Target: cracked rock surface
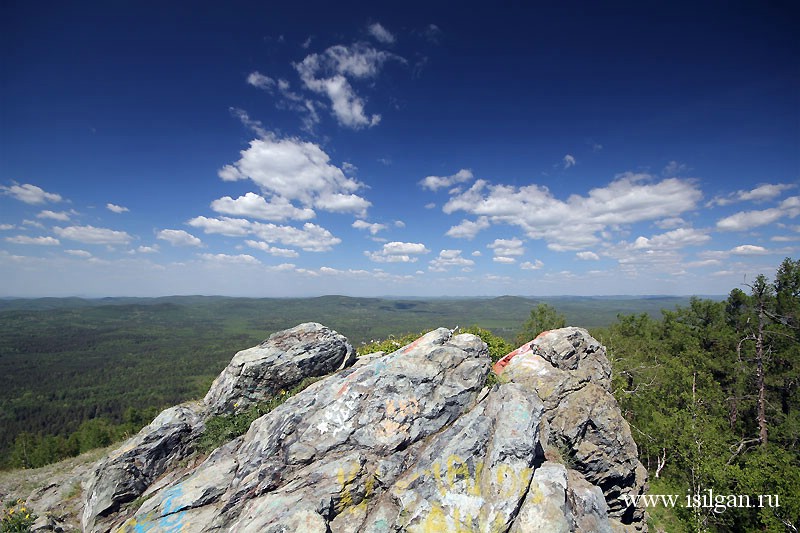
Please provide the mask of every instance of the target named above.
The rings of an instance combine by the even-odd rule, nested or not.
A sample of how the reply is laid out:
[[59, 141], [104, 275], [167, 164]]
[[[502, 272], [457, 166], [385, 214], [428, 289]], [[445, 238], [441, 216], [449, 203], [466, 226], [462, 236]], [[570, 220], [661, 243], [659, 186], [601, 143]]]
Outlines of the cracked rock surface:
[[[580, 328], [554, 330], [523, 346], [496, 364], [501, 383], [490, 388], [484, 386], [492, 365], [486, 345], [476, 336], [437, 329], [395, 352], [368, 356], [353, 364], [352, 348], [341, 336], [317, 324], [306, 324], [274, 335], [260, 346], [239, 353], [216, 381], [202, 403], [172, 407], [98, 465], [88, 480], [83, 526], [88, 531], [145, 531], [362, 532], [416, 531], [622, 532], [646, 530], [643, 510], [625, 507], [622, 496], [642, 493], [647, 473], [638, 461], [636, 446], [610, 392], [610, 369], [604, 348]], [[268, 395], [287, 387], [285, 377], [298, 383], [308, 372], [331, 373], [254, 422], [245, 434], [217, 448], [203, 459], [186, 460], [208, 417], [256, 400], [255, 391]], [[567, 455], [559, 459], [554, 448]]]

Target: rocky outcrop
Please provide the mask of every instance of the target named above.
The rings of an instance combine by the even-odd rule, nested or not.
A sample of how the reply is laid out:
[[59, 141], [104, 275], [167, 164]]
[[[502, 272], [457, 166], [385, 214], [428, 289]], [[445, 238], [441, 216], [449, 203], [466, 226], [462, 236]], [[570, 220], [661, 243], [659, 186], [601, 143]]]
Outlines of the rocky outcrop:
[[353, 364], [356, 356], [355, 351], [343, 336], [317, 323], [307, 323], [274, 334], [258, 346], [238, 352], [212, 385], [204, 400], [207, 411], [213, 414], [226, 413], [243, 410], [301, 382], [306, 377], [323, 376]]
[[84, 528], [92, 528], [97, 518], [107, 516], [118, 511], [121, 504], [132, 501], [138, 497], [162, 474], [187, 456], [191, 451], [191, 444], [199, 435], [203, 428], [199, 405], [183, 405], [170, 408], [161, 413], [135, 436], [100, 462], [89, 482], [87, 488], [88, 497], [85, 502], [83, 520]]
[[204, 422], [213, 415], [241, 411], [301, 382], [304, 378], [324, 376], [355, 362], [355, 351], [345, 337], [326, 327], [316, 323], [307, 323], [274, 334], [258, 346], [238, 352], [212, 385], [204, 400], [173, 407], [165, 410], [135, 436], [100, 462], [87, 484], [82, 524], [84, 530], [104, 530], [109, 518], [113, 521], [121, 507], [141, 497], [157, 478], [188, 458], [195, 450], [195, 443], [204, 430]]
[[644, 510], [626, 505], [624, 496], [635, 496], [644, 493], [647, 471], [638, 459], [638, 452], [628, 424], [621, 415], [616, 401], [611, 393], [611, 369], [603, 347], [583, 329], [573, 327], [546, 332], [533, 341], [522, 346], [498, 362], [494, 367], [503, 377], [535, 393], [544, 402], [551, 444], [561, 449], [587, 480], [601, 489], [609, 508], [609, 515], [625, 524], [643, 523]]
[[[138, 435], [98, 465], [88, 484], [84, 520], [86, 531], [200, 531], [223, 530], [271, 532], [504, 531], [645, 531], [642, 511], [624, 506], [621, 496], [642, 493], [646, 476], [629, 431], [610, 393], [610, 369], [603, 348], [582, 329], [555, 330], [518, 349], [495, 366], [501, 384], [484, 386], [492, 365], [485, 344], [475, 336], [438, 328], [392, 354], [378, 353], [353, 362], [352, 349], [340, 335], [314, 323], [276, 334], [259, 346], [239, 353], [216, 381], [202, 403], [168, 409]], [[185, 464], [207, 417], [259, 401], [302, 380], [308, 372], [331, 373], [254, 422], [245, 434], [220, 447], [203, 460]], [[137, 505], [122, 506], [137, 497]]]

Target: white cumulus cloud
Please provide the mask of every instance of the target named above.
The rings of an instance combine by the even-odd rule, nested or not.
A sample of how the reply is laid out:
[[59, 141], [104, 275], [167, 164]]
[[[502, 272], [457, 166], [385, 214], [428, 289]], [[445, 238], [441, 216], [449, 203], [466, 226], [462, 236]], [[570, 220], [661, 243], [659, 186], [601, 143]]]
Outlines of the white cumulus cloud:
[[225, 217], [215, 218], [210, 218], [203, 216], [199, 216], [187, 221], [190, 226], [202, 229], [206, 234], [219, 234], [227, 236], [247, 236], [252, 230], [253, 222], [245, 219]]
[[158, 232], [156, 236], [159, 239], [164, 240], [175, 246], [202, 246], [202, 241], [198, 238], [183, 230], [165, 229]]
[[524, 254], [523, 242], [517, 238], [510, 239], [496, 239], [490, 244], [486, 246], [494, 251], [495, 256], [519, 256]]
[[70, 217], [70, 213], [63, 211], [59, 212], [55, 212], [50, 210], [44, 210], [37, 214], [37, 218], [43, 218], [55, 220], [60, 221], [68, 221]]
[[160, 250], [159, 249], [158, 245], [151, 246], [147, 246], [141, 245], [134, 250], [133, 249], [134, 252], [139, 253], [147, 254], [156, 253]]
[[558, 199], [546, 187], [534, 184], [520, 187], [508, 185], [492, 185], [484, 180], [477, 180], [469, 190], [453, 194], [442, 210], [449, 214], [462, 211], [487, 219], [490, 223], [514, 225], [522, 228], [531, 239], [545, 239], [549, 248], [558, 251], [579, 250], [598, 244], [600, 233], [611, 227], [676, 216], [694, 208], [703, 195], [692, 180], [670, 178], [657, 181], [650, 175], [626, 173], [619, 176], [607, 186], [591, 189], [587, 195], [573, 194], [565, 200]]
[[[332, 164], [328, 155], [318, 145], [293, 138], [280, 139], [274, 136], [250, 141], [249, 148], [241, 152], [241, 158], [233, 164], [224, 166], [218, 173], [224, 181], [251, 180], [261, 188], [263, 192], [273, 197], [269, 203], [282, 201], [285, 209], [288, 202], [296, 201], [307, 208], [314, 208], [335, 212], [350, 212], [362, 216], [370, 205], [369, 201], [355, 194], [363, 185], [354, 179], [346, 176], [342, 169]], [[259, 199], [245, 196], [245, 203], [257, 203]], [[304, 211], [304, 216], [309, 215], [310, 211]]]
[[253, 256], [245, 254], [233, 255], [219, 253], [219, 254], [202, 253], [204, 254], [197, 254], [201, 259], [208, 263], [224, 265], [236, 264], [243, 265], [258, 265], [262, 263]]
[[597, 261], [601, 258], [597, 254], [591, 251], [584, 251], [576, 253], [576, 257], [581, 260], [590, 261]]
[[378, 223], [369, 223], [363, 220], [356, 220], [351, 227], [362, 230], [367, 230], [371, 235], [375, 235], [382, 230], [386, 229], [386, 225]]
[[296, 207], [288, 200], [280, 196], [272, 197], [268, 202], [263, 196], [249, 192], [235, 199], [226, 196], [213, 201], [210, 206], [214, 211], [222, 214], [268, 220], [282, 221], [287, 219], [306, 220], [314, 218], [316, 215], [313, 209]]
[[741, 245], [735, 247], [729, 252], [734, 255], [763, 255], [769, 253], [767, 249], [763, 247], [755, 245]]
[[569, 154], [568, 154], [564, 156], [563, 161], [563, 168], [566, 169], [570, 168], [576, 165], [576, 161], [575, 157]]
[[443, 272], [448, 270], [453, 267], [469, 268], [474, 265], [474, 261], [461, 256], [463, 250], [453, 249], [445, 249], [440, 251], [439, 256], [429, 262], [429, 270], [436, 272]]
[[366, 251], [365, 254], [369, 259], [375, 262], [385, 262], [389, 263], [396, 262], [416, 262], [418, 259], [418, 255], [426, 254], [431, 251], [422, 243], [401, 242], [396, 241], [384, 244], [381, 250], [373, 252]]
[[447, 187], [451, 187], [456, 184], [473, 180], [473, 173], [468, 169], [462, 169], [452, 175], [443, 177], [439, 176], [428, 176], [423, 179], [419, 183], [424, 189], [428, 189], [432, 191]]
[[524, 262], [520, 264], [520, 268], [524, 270], [537, 270], [541, 269], [544, 265], [543, 261], [537, 260], [533, 261], [535, 262]]
[[127, 232], [85, 225], [85, 226], [56, 227], [52, 230], [60, 237], [66, 239], [89, 244], [106, 244], [110, 245], [117, 244], [127, 244], [133, 239]]
[[689, 228], [680, 228], [668, 232], [647, 238], [643, 236], [638, 237], [634, 243], [634, 248], [641, 249], [675, 249], [682, 248], [686, 246], [698, 246], [706, 243], [712, 239], [705, 231]]
[[297, 257], [300, 255], [294, 250], [275, 247], [272, 246], [268, 243], [262, 241], [246, 240], [244, 243], [253, 248], [258, 249], [274, 256], [283, 257]]
[[68, 249], [63, 251], [65, 252], [65, 253], [72, 256], [76, 257], [87, 258], [92, 257], [91, 253], [87, 251], [78, 249]]
[[724, 231], [744, 231], [773, 223], [784, 217], [794, 218], [800, 215], [800, 197], [796, 196], [792, 196], [784, 200], [776, 207], [761, 210], [745, 211], [739, 212], [719, 220], [716, 225], [717, 229]]
[[352, 213], [358, 216], [362, 217], [366, 216], [368, 208], [373, 204], [364, 198], [353, 193], [348, 194], [342, 193], [327, 192], [319, 196], [314, 203], [315, 207], [325, 211], [337, 213]]
[[726, 231], [744, 231], [752, 228], [770, 224], [778, 220], [785, 215], [779, 208], [772, 208], [764, 210], [740, 212], [719, 220], [716, 225], [719, 230]]
[[130, 211], [129, 210], [129, 208], [111, 203], [106, 203], [106, 207], [108, 210], [118, 214], [122, 213]]
[[40, 187], [30, 184], [15, 184], [9, 187], [5, 186], [0, 186], [0, 190], [5, 194], [25, 203], [32, 204], [41, 204], [49, 202], [60, 202], [64, 199], [59, 194], [46, 192]]
[[341, 239], [334, 236], [327, 229], [312, 223], [305, 223], [301, 229], [291, 226], [255, 222], [244, 219], [226, 217], [216, 218], [210, 218], [199, 216], [187, 221], [190, 226], [203, 229], [206, 234], [220, 234], [228, 236], [242, 236], [253, 235], [268, 243], [273, 243], [277, 242], [287, 246], [313, 252], [322, 252], [331, 250], [335, 245], [341, 243]]
[[489, 218], [484, 216], [485, 217], [479, 217], [476, 221], [463, 220], [457, 225], [450, 228], [446, 233], [447, 236], [455, 238], [461, 238], [472, 239], [482, 230], [490, 227]]

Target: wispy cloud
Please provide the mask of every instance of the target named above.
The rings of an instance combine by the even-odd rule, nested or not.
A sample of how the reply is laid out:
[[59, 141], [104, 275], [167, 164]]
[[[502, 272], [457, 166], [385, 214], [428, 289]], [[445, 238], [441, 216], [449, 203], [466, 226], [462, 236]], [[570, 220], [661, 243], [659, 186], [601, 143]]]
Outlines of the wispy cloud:
[[325, 52], [310, 54], [300, 62], [294, 65], [305, 87], [311, 91], [328, 97], [332, 111], [340, 125], [353, 129], [376, 126], [381, 120], [381, 114], [368, 115], [365, 111], [365, 99], [357, 94], [349, 80], [374, 79], [387, 61], [394, 60], [405, 63], [405, 59], [392, 53], [376, 49], [363, 43], [357, 43], [350, 46], [336, 45], [328, 48]]
[[396, 39], [394, 35], [390, 32], [382, 25], [378, 22], [369, 25], [367, 29], [370, 35], [380, 42], [386, 44], [390, 44], [394, 43]]
[[58, 239], [48, 236], [33, 237], [22, 235], [11, 237], [7, 237], [4, 239], [8, 242], [16, 244], [34, 245], [45, 246], [53, 246], [60, 245], [60, 241]]
[[248, 84], [254, 87], [265, 90], [272, 90], [276, 86], [276, 82], [273, 78], [264, 75], [257, 71], [254, 71], [248, 75], [246, 80]]
[[678, 162], [673, 160], [666, 165], [662, 171], [662, 175], [668, 177], [673, 177], [681, 174], [689, 170], [687, 166]]
[[749, 201], [757, 203], [763, 202], [774, 199], [781, 195], [784, 191], [791, 190], [797, 186], [793, 184], [776, 183], [778, 184], [762, 184], [750, 190], [739, 190], [726, 196], [717, 196], [707, 203], [707, 207], [722, 206], [728, 205], [740, 202]]
[[246, 111], [239, 108], [232, 107], [228, 109], [232, 115], [239, 119], [242, 124], [261, 138], [267, 137], [269, 133], [264, 127], [260, 120], [252, 119]]

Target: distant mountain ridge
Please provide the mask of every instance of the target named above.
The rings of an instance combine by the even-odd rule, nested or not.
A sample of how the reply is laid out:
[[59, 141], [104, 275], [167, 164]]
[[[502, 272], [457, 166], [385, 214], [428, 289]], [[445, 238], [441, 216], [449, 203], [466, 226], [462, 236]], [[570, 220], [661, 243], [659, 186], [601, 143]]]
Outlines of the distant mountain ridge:
[[[0, 298], [0, 311], [42, 311], [64, 309], [76, 309], [103, 306], [146, 306], [172, 304], [184, 307], [195, 306], [224, 309], [249, 308], [269, 314], [275, 309], [304, 314], [309, 308], [323, 314], [334, 311], [332, 316], [337, 317], [342, 310], [374, 310], [376, 319], [381, 312], [407, 311], [413, 313], [438, 314], [445, 318], [449, 315], [463, 315], [463, 309], [468, 308], [477, 315], [473, 322], [481, 318], [506, 320], [511, 316], [517, 317], [520, 322], [526, 318], [528, 311], [539, 303], [548, 303], [567, 317], [567, 321], [585, 327], [603, 327], [612, 323], [618, 314], [635, 314], [646, 313], [657, 317], [661, 310], [688, 305], [692, 297], [651, 295], [643, 296], [555, 296], [543, 297], [506, 295], [497, 297], [461, 298], [375, 297], [356, 297], [337, 295], [297, 298], [259, 298], [195, 295], [175, 295], [158, 297], [115, 297], [93, 298], [70, 297], [18, 298]], [[724, 296], [702, 296], [709, 299], [722, 300]], [[319, 321], [327, 316], [311, 317]], [[290, 321], [278, 327], [287, 327]]]

